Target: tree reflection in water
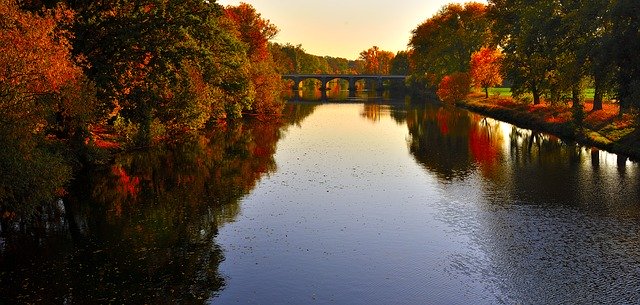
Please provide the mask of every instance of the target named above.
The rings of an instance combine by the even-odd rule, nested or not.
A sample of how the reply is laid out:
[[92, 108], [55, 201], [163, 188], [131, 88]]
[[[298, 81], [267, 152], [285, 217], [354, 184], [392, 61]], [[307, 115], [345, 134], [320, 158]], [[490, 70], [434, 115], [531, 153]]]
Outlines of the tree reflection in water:
[[[43, 214], [37, 226], [12, 224], [3, 226], [0, 242], [0, 302], [37, 303], [41, 302], [62, 303], [197, 303], [205, 301], [224, 287], [224, 280], [217, 271], [218, 265], [224, 258], [222, 251], [214, 242], [218, 227], [231, 220], [239, 213], [239, 200], [253, 189], [263, 175], [275, 170], [274, 152], [281, 133], [282, 122], [251, 122], [235, 122], [175, 145], [118, 155], [108, 168], [83, 173], [76, 180], [69, 195], [47, 214]], [[312, 106], [289, 106], [286, 118], [291, 124], [299, 123], [314, 110]]]

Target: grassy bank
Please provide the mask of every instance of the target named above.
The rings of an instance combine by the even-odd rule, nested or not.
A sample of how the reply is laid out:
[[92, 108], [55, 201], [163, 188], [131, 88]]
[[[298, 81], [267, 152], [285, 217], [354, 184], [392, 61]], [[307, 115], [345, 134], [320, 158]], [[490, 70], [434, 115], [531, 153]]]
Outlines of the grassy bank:
[[496, 96], [487, 99], [481, 94], [471, 94], [465, 101], [458, 103], [460, 107], [525, 128], [536, 130], [553, 134], [561, 138], [615, 153], [626, 155], [635, 160], [640, 160], [640, 131], [637, 127], [638, 115], [631, 113], [620, 114], [618, 104], [604, 103], [604, 110], [593, 111], [593, 105], [589, 99], [584, 103], [584, 119], [582, 124], [576, 124], [571, 106], [566, 104], [553, 105], [544, 102], [539, 105], [526, 104], [517, 101], [510, 97]]

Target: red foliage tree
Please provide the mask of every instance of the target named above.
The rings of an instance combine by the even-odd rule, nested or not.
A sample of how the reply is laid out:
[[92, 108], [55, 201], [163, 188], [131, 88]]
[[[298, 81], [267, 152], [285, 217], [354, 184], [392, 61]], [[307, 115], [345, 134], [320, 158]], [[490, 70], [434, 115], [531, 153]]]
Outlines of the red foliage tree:
[[463, 100], [469, 93], [471, 84], [471, 80], [468, 73], [457, 72], [453, 74], [445, 76], [440, 83], [438, 87], [437, 94], [440, 99], [445, 102], [450, 103], [454, 103]]
[[471, 55], [470, 68], [470, 73], [472, 80], [472, 84], [477, 88], [483, 88], [485, 92], [485, 95], [488, 99], [488, 88], [494, 86], [502, 84], [503, 79], [501, 69], [502, 55], [501, 50], [484, 47], [475, 52]]

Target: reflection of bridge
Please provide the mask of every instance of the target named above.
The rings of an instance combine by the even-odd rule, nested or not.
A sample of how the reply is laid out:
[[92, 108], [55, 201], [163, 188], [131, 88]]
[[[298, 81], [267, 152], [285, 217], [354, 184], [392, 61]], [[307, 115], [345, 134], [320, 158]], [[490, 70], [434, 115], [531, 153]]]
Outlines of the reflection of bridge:
[[360, 75], [338, 74], [284, 74], [281, 78], [291, 80], [294, 82], [293, 89], [298, 91], [300, 82], [309, 79], [318, 79], [322, 84], [320, 88], [322, 90], [326, 90], [329, 82], [336, 79], [342, 79], [348, 81], [350, 91], [356, 91], [356, 82], [360, 80], [372, 80], [376, 82], [377, 87], [380, 91], [383, 87], [383, 82], [386, 80], [400, 80], [404, 81], [407, 77], [404, 75]]

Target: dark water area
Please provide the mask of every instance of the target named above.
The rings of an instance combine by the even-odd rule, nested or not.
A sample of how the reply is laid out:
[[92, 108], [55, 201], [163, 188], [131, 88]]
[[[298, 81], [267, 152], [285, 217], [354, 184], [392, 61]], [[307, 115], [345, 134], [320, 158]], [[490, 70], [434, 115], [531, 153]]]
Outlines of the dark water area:
[[38, 227], [17, 223], [3, 224], [0, 234], [0, 304], [89, 304], [93, 303], [160, 304], [587, 304], [599, 303], [640, 304], [640, 167], [623, 157], [567, 143], [555, 137], [526, 130], [459, 109], [377, 93], [315, 92], [296, 94], [285, 108], [285, 117], [280, 122], [242, 121], [196, 136], [179, 145], [117, 155], [112, 164], [78, 176], [70, 192], [41, 217]]

